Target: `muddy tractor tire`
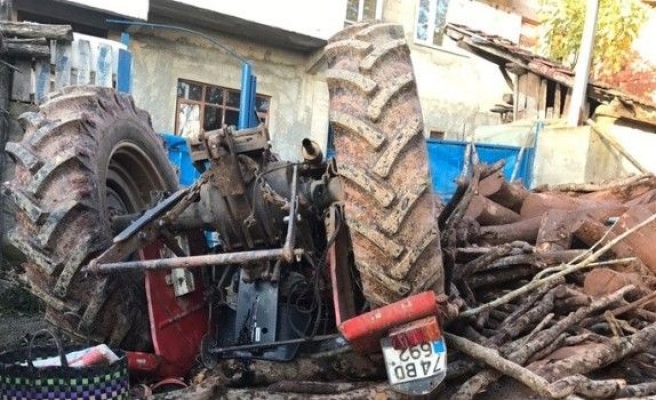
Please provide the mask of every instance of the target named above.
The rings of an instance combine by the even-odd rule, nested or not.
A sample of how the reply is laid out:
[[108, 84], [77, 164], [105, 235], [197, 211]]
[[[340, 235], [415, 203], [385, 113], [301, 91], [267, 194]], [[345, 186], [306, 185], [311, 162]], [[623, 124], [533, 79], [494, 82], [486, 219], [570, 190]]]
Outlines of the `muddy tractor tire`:
[[78, 272], [80, 268], [110, 245], [113, 235], [109, 220], [112, 215], [138, 212], [152, 206], [155, 196], [177, 188], [175, 171], [168, 161], [162, 141], [153, 132], [148, 113], [136, 108], [131, 97], [106, 88], [76, 87], [53, 93], [37, 112], [23, 114], [20, 120], [26, 132], [21, 142], [7, 144], [6, 150], [16, 163], [16, 176], [4, 186], [5, 195], [14, 200], [17, 211], [17, 224], [9, 234], [12, 242], [26, 257], [23, 278], [35, 295], [42, 299], [46, 306], [46, 319], [71, 335], [92, 339], [131, 350], [148, 350], [151, 346], [148, 312], [142, 273], [125, 273], [103, 276]]
[[330, 118], [334, 133], [335, 157], [345, 197], [345, 217], [351, 233], [355, 262], [361, 276], [365, 296], [374, 307], [388, 304], [411, 294], [427, 290], [443, 293], [444, 279], [439, 236], [423, 127], [423, 120], [409, 51], [401, 26], [389, 24], [359, 24], [347, 28], [330, 39], [326, 49], [328, 63], [327, 78], [330, 95]]

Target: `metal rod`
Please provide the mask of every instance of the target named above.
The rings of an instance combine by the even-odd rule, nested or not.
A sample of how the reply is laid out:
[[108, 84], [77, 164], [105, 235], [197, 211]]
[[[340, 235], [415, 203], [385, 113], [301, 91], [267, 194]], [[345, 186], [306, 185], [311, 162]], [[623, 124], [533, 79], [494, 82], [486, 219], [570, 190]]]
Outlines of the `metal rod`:
[[295, 232], [297, 213], [297, 185], [298, 165], [295, 164], [293, 168], [293, 174], [291, 186], [290, 205], [290, 209], [288, 217], [288, 223], [286, 239], [283, 249], [283, 256], [287, 262], [292, 262], [294, 257], [292, 250], [295, 246], [295, 238], [296, 232]]
[[219, 354], [234, 351], [242, 351], [259, 349], [279, 346], [283, 345], [296, 344], [311, 342], [316, 342], [326, 340], [337, 339], [343, 336], [340, 334], [330, 334], [328, 335], [320, 335], [310, 338], [300, 338], [274, 342], [232, 346], [221, 348], [214, 348], [210, 349], [211, 353]]
[[[148, 260], [131, 261], [115, 263], [108, 263], [85, 267], [83, 271], [103, 273], [107, 273], [125, 270], [162, 270], [178, 268], [191, 268], [204, 267], [218, 265], [237, 264], [266, 259], [273, 259], [283, 256], [284, 249], [270, 249], [268, 250], [258, 250], [239, 252], [183, 257]], [[303, 249], [295, 249], [292, 253], [299, 256], [303, 254]]]

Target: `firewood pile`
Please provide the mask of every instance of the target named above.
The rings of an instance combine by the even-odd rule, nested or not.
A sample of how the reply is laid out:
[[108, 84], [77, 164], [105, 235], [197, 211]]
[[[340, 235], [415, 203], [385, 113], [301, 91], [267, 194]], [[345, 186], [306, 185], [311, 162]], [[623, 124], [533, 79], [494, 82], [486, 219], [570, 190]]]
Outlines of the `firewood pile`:
[[520, 184], [507, 182], [502, 175], [503, 164], [479, 165], [474, 153], [472, 171], [458, 182], [458, 190], [440, 215], [443, 254], [452, 307], [459, 303], [459, 312], [446, 316], [445, 329], [449, 352], [448, 385], [458, 387], [451, 400], [472, 399], [506, 374], [533, 390], [539, 398], [639, 398], [656, 394], [656, 277], [656, 254], [653, 250], [656, 236], [656, 177], [647, 174], [607, 183], [541, 187], [529, 192]]

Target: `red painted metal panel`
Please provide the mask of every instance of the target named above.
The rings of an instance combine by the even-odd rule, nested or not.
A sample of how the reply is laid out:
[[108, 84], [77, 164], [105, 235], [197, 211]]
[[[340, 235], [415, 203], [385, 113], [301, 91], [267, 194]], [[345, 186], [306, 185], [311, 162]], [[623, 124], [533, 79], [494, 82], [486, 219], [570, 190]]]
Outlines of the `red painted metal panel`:
[[361, 352], [369, 352], [376, 351], [379, 347], [379, 339], [388, 332], [391, 328], [410, 322], [430, 316], [436, 315], [438, 311], [437, 300], [434, 292], [430, 291], [414, 295], [389, 305], [385, 306], [350, 319], [339, 325], [339, 329], [343, 336], [350, 342], [354, 350]]
[[[198, 271], [194, 271], [195, 287], [194, 291], [183, 296], [175, 297], [173, 287], [167, 284], [166, 276], [171, 271], [149, 271], [145, 273], [146, 291], [148, 302], [151, 331], [155, 352], [161, 361], [158, 370], [158, 376], [163, 377], [169, 377], [184, 376], [193, 365], [199, 352], [201, 339], [208, 332], [208, 308], [203, 296], [202, 283]], [[144, 259], [160, 258], [157, 246], [150, 246], [144, 250]]]

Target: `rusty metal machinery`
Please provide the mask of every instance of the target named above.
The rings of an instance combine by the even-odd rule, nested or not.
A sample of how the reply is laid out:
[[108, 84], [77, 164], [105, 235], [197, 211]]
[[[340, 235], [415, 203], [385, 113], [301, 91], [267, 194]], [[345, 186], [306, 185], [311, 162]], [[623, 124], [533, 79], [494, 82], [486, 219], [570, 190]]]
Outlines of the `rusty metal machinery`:
[[[87, 270], [94, 273], [105, 273], [134, 270], [171, 270], [170, 280], [176, 295], [183, 296], [196, 286], [195, 275], [188, 271], [205, 266], [204, 285], [210, 305], [210, 319], [221, 323], [210, 324], [208, 333], [202, 343], [202, 358], [209, 365], [218, 357], [257, 357], [275, 360], [288, 360], [294, 357], [302, 343], [316, 342], [316, 336], [324, 341], [334, 342], [335, 321], [331, 295], [323, 293], [328, 286], [326, 263], [327, 249], [338, 232], [333, 225], [332, 239], [328, 238], [325, 221], [329, 207], [340, 200], [339, 182], [335, 181], [334, 167], [323, 161], [320, 146], [308, 139], [303, 139], [302, 146], [303, 162], [280, 161], [270, 150], [267, 130], [263, 127], [238, 131], [227, 128], [207, 132], [189, 141], [193, 161], [202, 174], [195, 184], [170, 196], [142, 215], [126, 215], [113, 217], [113, 225], [117, 230], [123, 229], [110, 248], [90, 262]], [[214, 239], [210, 254], [190, 255], [178, 238], [181, 233], [203, 230]], [[155, 240], [163, 242], [176, 257], [123, 261], [126, 257]]]

